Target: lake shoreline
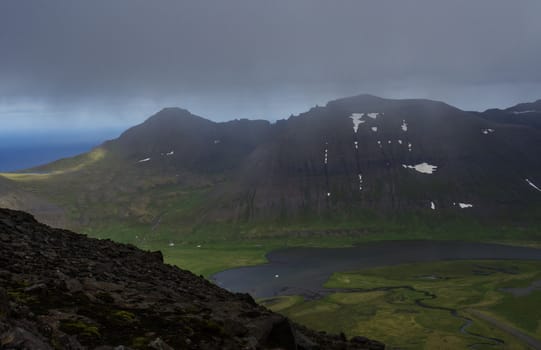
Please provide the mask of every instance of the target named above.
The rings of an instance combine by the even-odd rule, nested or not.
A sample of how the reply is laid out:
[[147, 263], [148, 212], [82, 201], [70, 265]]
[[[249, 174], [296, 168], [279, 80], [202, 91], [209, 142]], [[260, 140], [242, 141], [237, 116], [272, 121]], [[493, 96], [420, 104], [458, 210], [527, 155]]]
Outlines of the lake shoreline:
[[332, 273], [375, 267], [388, 266], [409, 263], [451, 260], [541, 260], [541, 249], [480, 242], [458, 241], [406, 240], [404, 241], [380, 241], [363, 243], [353, 247], [339, 248], [307, 248], [299, 247], [279, 249], [269, 252], [265, 255], [267, 263], [259, 265], [235, 268], [222, 271], [211, 276], [211, 280], [220, 286], [235, 292], [249, 293], [258, 298], [285, 295], [293, 295], [301, 290], [308, 291], [316, 291], [321, 289]]

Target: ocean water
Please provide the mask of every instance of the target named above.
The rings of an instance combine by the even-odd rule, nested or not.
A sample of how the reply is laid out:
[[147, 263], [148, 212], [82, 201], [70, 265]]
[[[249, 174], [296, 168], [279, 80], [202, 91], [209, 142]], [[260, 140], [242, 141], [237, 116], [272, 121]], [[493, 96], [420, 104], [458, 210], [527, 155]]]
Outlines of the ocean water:
[[115, 129], [108, 129], [86, 130], [48, 130], [4, 131], [0, 130], [0, 172], [17, 171], [48, 163], [63, 158], [69, 157], [86, 152], [99, 145], [105, 141], [120, 136], [121, 130]]

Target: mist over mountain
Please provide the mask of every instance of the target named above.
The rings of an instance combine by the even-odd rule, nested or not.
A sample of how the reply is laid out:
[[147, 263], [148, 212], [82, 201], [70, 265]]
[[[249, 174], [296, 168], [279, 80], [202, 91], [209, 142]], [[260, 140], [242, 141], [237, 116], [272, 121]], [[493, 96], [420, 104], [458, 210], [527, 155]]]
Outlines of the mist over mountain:
[[512, 349], [541, 348], [541, 38], [541, 0], [387, 0], [383, 1], [271, 0], [188, 1], [184, 0], [0, 1], [0, 349], [91, 349], [96, 350], [177, 349], [398, 350]]
[[[391, 100], [368, 95], [360, 95], [332, 101], [323, 106], [272, 124], [266, 121], [240, 120], [216, 123], [177, 108], [166, 108], [152, 116], [143, 123], [127, 130], [116, 139], [109, 141], [85, 154], [28, 170], [43, 175], [27, 175], [24, 182], [11, 179], [61, 208], [70, 208], [72, 223], [84, 226], [116, 220], [124, 220], [154, 227], [167, 224], [193, 228], [200, 224], [216, 222], [291, 221], [329, 220], [339, 217], [357, 219], [368, 216], [432, 215], [436, 217], [461, 216], [493, 221], [502, 213], [518, 221], [530, 217], [541, 208], [541, 161], [536, 150], [541, 149], [541, 131], [536, 127], [537, 103], [520, 105], [504, 111], [478, 113], [466, 112], [442, 102], [426, 100]], [[528, 115], [532, 122], [519, 122], [497, 119], [494, 114], [519, 117]]]

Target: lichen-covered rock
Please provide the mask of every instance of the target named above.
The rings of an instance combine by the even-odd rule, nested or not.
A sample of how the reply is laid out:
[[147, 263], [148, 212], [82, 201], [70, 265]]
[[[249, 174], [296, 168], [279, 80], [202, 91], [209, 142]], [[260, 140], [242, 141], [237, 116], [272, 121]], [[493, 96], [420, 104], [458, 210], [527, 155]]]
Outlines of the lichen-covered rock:
[[0, 209], [0, 349], [87, 349], [106, 350], [155, 349], [159, 350], [182, 349], [254, 349], [310, 350], [321, 349], [383, 349], [382, 344], [359, 337], [350, 342], [343, 337], [325, 335], [294, 324], [284, 317], [274, 313], [255, 303], [249, 295], [231, 293], [189, 272], [163, 263], [163, 258], [160, 252], [148, 253], [129, 245], [118, 244], [108, 240], [98, 240], [64, 230], [54, 229], [38, 223], [32, 216], [22, 212]]
[[3, 333], [0, 337], [0, 345], [2, 349], [29, 349], [52, 350], [52, 347], [46, 343], [39, 337], [35, 335], [31, 332], [23, 328], [19, 327], [13, 327], [8, 331]]

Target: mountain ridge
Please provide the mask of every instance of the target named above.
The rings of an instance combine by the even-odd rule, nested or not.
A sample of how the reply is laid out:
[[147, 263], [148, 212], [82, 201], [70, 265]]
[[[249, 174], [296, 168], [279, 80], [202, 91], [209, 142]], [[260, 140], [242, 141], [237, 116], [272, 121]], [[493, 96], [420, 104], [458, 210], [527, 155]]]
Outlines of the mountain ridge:
[[[534, 150], [541, 148], [541, 133], [535, 126], [494, 121], [484, 114], [464, 111], [443, 102], [418, 99], [392, 100], [364, 94], [331, 101], [325, 105], [274, 123], [263, 121], [239, 120], [218, 123], [210, 121], [179, 108], [166, 108], [125, 132], [117, 139], [108, 141], [90, 153], [35, 169], [52, 173], [46, 181], [30, 176], [19, 183], [62, 207], [70, 207], [74, 221], [82, 227], [111, 220], [129, 221], [153, 226], [160, 217], [160, 225], [179, 225], [189, 229], [205, 223], [238, 223], [256, 221], [298, 221], [305, 222], [343, 217], [355, 221], [352, 226], [364, 225], [357, 218], [411, 215], [478, 219], [488, 221], [508, 218], [513, 221], [525, 221], [541, 208], [541, 200], [534, 186], [541, 185], [541, 163]], [[99, 206], [106, 201], [108, 210]]]
[[471, 112], [485, 119], [508, 125], [521, 125], [541, 129], [541, 99], [527, 103], [520, 103], [508, 108], [502, 109], [495, 108], [493, 109], [488, 109], [483, 112]]

